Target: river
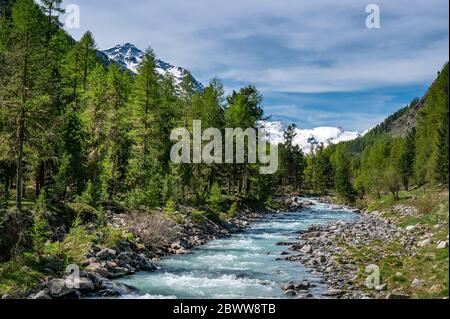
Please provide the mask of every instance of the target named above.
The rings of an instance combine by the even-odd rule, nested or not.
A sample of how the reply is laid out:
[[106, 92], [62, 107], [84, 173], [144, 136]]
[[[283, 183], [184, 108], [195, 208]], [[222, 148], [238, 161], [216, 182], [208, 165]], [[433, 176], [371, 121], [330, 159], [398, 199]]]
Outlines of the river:
[[172, 256], [167, 257], [157, 262], [158, 271], [148, 273], [144, 272], [118, 280], [119, 282], [130, 285], [139, 289], [139, 294], [124, 297], [149, 299], [166, 298], [199, 299], [207, 298], [214, 299], [248, 299], [271, 298], [290, 298], [285, 296], [281, 287], [289, 281], [298, 282], [302, 280], [309, 280], [314, 286], [310, 291], [314, 298], [320, 298], [327, 288], [320, 278], [312, 275], [298, 262], [292, 262], [280, 260], [282, 252], [286, 252], [288, 247], [276, 245], [280, 242], [297, 242], [298, 231], [307, 229], [312, 224], [325, 224], [341, 220], [348, 221], [358, 217], [347, 209], [334, 209], [329, 205], [312, 200], [314, 205], [307, 209], [299, 212], [290, 212], [266, 215], [263, 219], [253, 224], [251, 228], [227, 238], [215, 240], [201, 247], [194, 249], [191, 254]]

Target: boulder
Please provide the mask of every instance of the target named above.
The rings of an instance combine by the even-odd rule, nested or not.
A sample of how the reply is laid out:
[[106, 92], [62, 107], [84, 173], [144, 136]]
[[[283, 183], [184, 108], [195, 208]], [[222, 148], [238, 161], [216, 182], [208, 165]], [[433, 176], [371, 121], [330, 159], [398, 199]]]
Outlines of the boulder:
[[48, 292], [49, 293], [48, 289], [43, 289], [45, 290], [42, 290], [32, 296], [31, 299], [40, 300], [46, 300], [53, 299], [49, 296]]
[[289, 296], [292, 297], [296, 296], [296, 294], [295, 290], [289, 289], [291, 290], [286, 290], [284, 293], [285, 296]]
[[69, 288], [66, 282], [66, 280], [62, 279], [53, 279], [47, 283], [47, 287], [49, 291], [50, 296], [55, 298], [59, 298], [70, 294], [76, 291], [75, 290], [74, 288]]
[[311, 245], [306, 245], [304, 246], [299, 250], [303, 253], [308, 254], [312, 252], [312, 248]]
[[448, 247], [448, 243], [446, 241], [443, 241], [439, 242], [439, 243], [437, 247], [437, 249], [444, 249]]
[[311, 287], [311, 285], [309, 281], [305, 280], [300, 283], [296, 285], [295, 284], [295, 289], [298, 290], [306, 291], [310, 289]]
[[427, 246], [431, 244], [432, 244], [432, 240], [430, 239], [424, 239], [424, 240], [418, 243], [418, 247], [421, 247], [422, 248]]
[[284, 286], [283, 285], [283, 289], [284, 291], [295, 290], [295, 284], [292, 282], [290, 282]]
[[72, 284], [76, 287], [78, 287], [77, 289], [83, 292], [91, 292], [95, 290], [95, 288], [93, 282], [89, 278], [83, 277], [79, 277], [81, 278], [76, 278], [70, 283]]
[[109, 258], [112, 258], [116, 256], [116, 251], [112, 249], [106, 248], [104, 249], [103, 249], [96, 254], [96, 257], [100, 258], [101, 260], [105, 260]]
[[104, 277], [109, 277], [110, 275], [109, 271], [105, 268], [99, 263], [91, 263], [90, 265], [86, 267], [86, 271], [89, 272], [95, 272], [99, 274]]

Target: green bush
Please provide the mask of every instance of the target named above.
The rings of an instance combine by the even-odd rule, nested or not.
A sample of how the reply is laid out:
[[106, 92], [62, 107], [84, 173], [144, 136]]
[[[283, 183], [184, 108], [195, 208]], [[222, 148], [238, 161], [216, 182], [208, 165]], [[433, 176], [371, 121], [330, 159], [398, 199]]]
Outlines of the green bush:
[[157, 207], [160, 203], [160, 199], [158, 195], [152, 191], [148, 191], [139, 189], [135, 189], [126, 195], [125, 203], [128, 208], [132, 208], [137, 209], [142, 207], [151, 208]]
[[213, 187], [211, 188], [207, 202], [209, 206], [213, 211], [217, 213], [221, 211], [224, 200], [221, 189], [218, 183], [214, 183]]
[[175, 202], [171, 199], [169, 199], [166, 204], [164, 208], [164, 211], [168, 213], [174, 213], [176, 211], [176, 207]]
[[124, 230], [113, 228], [114, 227], [105, 226], [100, 230], [101, 232], [101, 243], [103, 246], [110, 247], [115, 247], [120, 241], [125, 240], [128, 238], [128, 234], [125, 234]]
[[102, 221], [104, 217], [102, 211], [95, 208], [88, 204], [84, 203], [70, 203], [66, 205], [74, 211], [76, 217], [79, 217], [81, 222], [84, 223], [95, 222]]
[[194, 210], [196, 211], [191, 212], [191, 216], [194, 221], [198, 223], [203, 223], [207, 221], [208, 217], [207, 218], [207, 213], [204, 211]]
[[49, 228], [48, 221], [38, 214], [34, 219], [34, 223], [32, 228], [31, 235], [32, 240], [33, 244], [33, 249], [37, 254], [40, 259], [45, 252], [46, 243], [50, 237], [51, 237], [52, 233]]
[[62, 251], [65, 257], [67, 263], [81, 263], [85, 258], [88, 253], [93, 241], [95, 237], [91, 234], [81, 225], [81, 221], [79, 216], [75, 221], [70, 231], [65, 238], [62, 244]]

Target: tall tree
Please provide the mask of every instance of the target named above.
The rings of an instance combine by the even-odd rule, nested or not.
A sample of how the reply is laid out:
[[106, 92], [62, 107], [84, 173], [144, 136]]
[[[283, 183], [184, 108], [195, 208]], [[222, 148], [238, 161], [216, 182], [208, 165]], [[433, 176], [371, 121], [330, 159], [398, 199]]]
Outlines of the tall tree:
[[334, 155], [335, 177], [335, 187], [336, 191], [339, 196], [348, 200], [353, 200], [354, 195], [354, 191], [351, 180], [351, 167], [350, 154], [345, 144], [340, 144], [336, 147], [336, 151]]
[[6, 56], [6, 62], [10, 67], [10, 75], [7, 86], [8, 93], [4, 97], [3, 103], [6, 107], [9, 121], [16, 130], [14, 140], [16, 163], [16, 207], [19, 211], [22, 208], [25, 148], [29, 139], [27, 129], [32, 127], [36, 120], [45, 118], [43, 114], [48, 110], [48, 99], [42, 95], [42, 90], [39, 79], [42, 75], [41, 70], [43, 61], [42, 56], [44, 49], [43, 45], [44, 41], [43, 23], [44, 17], [39, 7], [31, 0], [17, 0], [12, 9], [12, 21], [10, 33], [8, 39], [8, 52]]
[[129, 173], [133, 182], [134, 186], [138, 186], [141, 188], [146, 188], [152, 178], [152, 163], [151, 152], [156, 131], [155, 126], [156, 117], [160, 106], [160, 92], [158, 80], [158, 74], [156, 70], [156, 59], [153, 51], [150, 47], [146, 51], [138, 70], [138, 75], [135, 81], [132, 96], [132, 121], [133, 125], [132, 136], [134, 143]]

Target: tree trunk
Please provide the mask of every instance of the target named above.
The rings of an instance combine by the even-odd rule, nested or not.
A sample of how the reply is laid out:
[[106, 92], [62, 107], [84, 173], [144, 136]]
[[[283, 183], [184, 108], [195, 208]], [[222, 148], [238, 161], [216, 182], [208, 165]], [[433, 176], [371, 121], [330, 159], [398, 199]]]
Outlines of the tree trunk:
[[29, 33], [27, 30], [26, 35], [25, 48], [23, 64], [23, 72], [21, 78], [21, 92], [22, 98], [18, 122], [17, 137], [17, 168], [16, 175], [16, 209], [20, 211], [22, 209], [23, 189], [23, 153], [25, 134], [25, 104], [27, 99], [28, 81], [28, 53], [29, 37]]
[[24, 139], [25, 113], [22, 107], [19, 123], [17, 135], [17, 156], [16, 179], [16, 209], [20, 211], [22, 209], [23, 185], [23, 147]]

